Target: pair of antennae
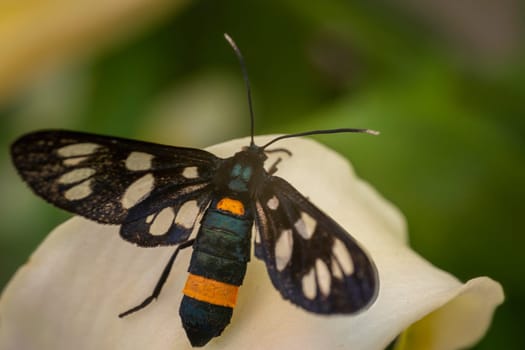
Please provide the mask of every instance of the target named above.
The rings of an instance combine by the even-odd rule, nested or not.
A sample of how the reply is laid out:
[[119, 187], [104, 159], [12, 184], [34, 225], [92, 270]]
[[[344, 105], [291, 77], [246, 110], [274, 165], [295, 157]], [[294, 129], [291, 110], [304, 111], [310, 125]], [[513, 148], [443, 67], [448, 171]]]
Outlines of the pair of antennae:
[[[223, 33], [225, 38], [233, 49], [240, 63], [246, 87], [248, 100], [251, 124], [251, 140], [250, 145], [251, 147], [255, 146], [254, 139], [254, 116], [252, 103], [250, 82], [249, 81], [247, 71], [243, 57], [240, 50], [232, 38], [227, 33]], [[373, 135], [379, 135], [378, 131], [367, 129], [343, 128], [337, 128], [339, 129], [317, 130], [297, 133], [280, 136], [270, 141], [261, 147], [263, 149], [280, 140], [288, 138], [312, 135], [323, 134], [346, 133], [365, 133]]]

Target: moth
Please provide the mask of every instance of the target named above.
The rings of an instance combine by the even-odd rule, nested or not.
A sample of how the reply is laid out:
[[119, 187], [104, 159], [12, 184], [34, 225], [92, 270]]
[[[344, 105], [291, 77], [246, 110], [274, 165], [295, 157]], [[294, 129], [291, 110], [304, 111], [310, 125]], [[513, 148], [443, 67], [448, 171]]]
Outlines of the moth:
[[[280, 136], [261, 146], [254, 144], [254, 123], [250, 87], [243, 58], [235, 43], [225, 34], [240, 62], [247, 88], [251, 122], [251, 143], [230, 157], [222, 159], [204, 150], [169, 146], [95, 134], [60, 130], [38, 131], [22, 136], [12, 144], [11, 153], [14, 164], [20, 175], [36, 194], [57, 207], [103, 224], [119, 225], [122, 238], [141, 247], [176, 246], [153, 291], [143, 302], [119, 315], [124, 317], [145, 307], [158, 297], [180, 250], [192, 247], [193, 251], [179, 311], [183, 327], [192, 346], [202, 346], [221, 334], [230, 321], [251, 254], [252, 229], [255, 225], [254, 255], [265, 262], [272, 283], [284, 298], [308, 311], [319, 314], [349, 314], [356, 313], [370, 306], [377, 296], [379, 285], [377, 270], [369, 256], [345, 230], [285, 180], [275, 175], [280, 158], [265, 170], [265, 162], [271, 152], [292, 153], [285, 149], [267, 149], [276, 142], [291, 137], [342, 132], [377, 133], [367, 129], [343, 129], [319, 130]], [[194, 238], [192, 233], [197, 226], [198, 230]]]

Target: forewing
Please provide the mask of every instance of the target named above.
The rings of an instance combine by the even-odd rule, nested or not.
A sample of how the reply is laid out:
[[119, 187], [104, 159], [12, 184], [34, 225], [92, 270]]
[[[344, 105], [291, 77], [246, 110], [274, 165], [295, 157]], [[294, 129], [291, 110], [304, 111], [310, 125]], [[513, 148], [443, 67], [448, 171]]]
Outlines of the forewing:
[[121, 228], [121, 236], [125, 239], [141, 246], [152, 246], [177, 244], [187, 240], [192, 232], [195, 225], [209, 204], [212, 198], [212, 184], [201, 183], [177, 188], [154, 190], [150, 196], [131, 209]]
[[260, 237], [256, 238], [255, 253], [257, 257], [264, 260], [273, 284], [280, 292], [284, 298], [312, 312], [324, 314], [355, 313], [369, 306], [375, 299], [379, 288], [377, 271], [372, 261], [352, 237], [339, 225], [310, 202], [286, 181], [276, 176], [270, 176], [259, 189], [255, 204], [257, 230]]
[[[154, 236], [146, 219], [150, 217], [152, 225], [165, 207], [169, 207], [176, 213], [189, 201], [195, 201], [199, 211], [192, 210], [189, 214], [200, 213], [206, 205], [208, 199], [209, 184], [218, 164], [219, 159], [210, 153], [196, 149], [168, 146], [113, 137], [84, 133], [56, 130], [51, 130], [27, 134], [16, 141], [11, 148], [13, 162], [24, 180], [28, 183], [35, 193], [54, 205], [71, 212], [102, 223], [115, 224], [124, 224], [121, 232], [124, 238], [139, 244], [146, 243], [143, 238], [149, 236]], [[144, 245], [172, 244], [186, 236], [189, 226], [189, 219], [185, 219], [186, 226], [175, 235], [158, 234], [156, 239], [150, 238], [150, 244]], [[144, 219], [143, 232], [139, 232], [139, 222]]]

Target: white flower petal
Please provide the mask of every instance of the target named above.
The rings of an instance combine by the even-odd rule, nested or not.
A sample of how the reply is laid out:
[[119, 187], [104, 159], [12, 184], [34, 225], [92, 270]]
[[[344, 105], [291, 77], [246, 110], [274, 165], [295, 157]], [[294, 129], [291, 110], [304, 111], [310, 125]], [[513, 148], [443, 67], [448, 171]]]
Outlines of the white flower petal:
[[[232, 321], [223, 334], [209, 343], [206, 349], [266, 349], [270, 348], [303, 349], [382, 349], [409, 326], [412, 342], [405, 347], [415, 349], [422, 343], [426, 349], [454, 349], [473, 344], [483, 335], [489, 325], [493, 311], [503, 301], [503, 293], [499, 284], [487, 278], [477, 278], [463, 284], [452, 276], [430, 265], [406, 245], [405, 224], [397, 209], [380, 197], [369, 185], [355, 177], [345, 160], [313, 141], [294, 139], [278, 144], [294, 152], [290, 158], [285, 155], [277, 174], [285, 178], [343, 226], [367, 249], [378, 267], [381, 285], [378, 299], [369, 309], [354, 316], [320, 316], [308, 313], [281, 298], [270, 282], [264, 264], [255, 258], [249, 265], [246, 279], [239, 293], [239, 299]], [[185, 250], [179, 255], [159, 299], [145, 309], [120, 320], [117, 315], [142, 301], [151, 291], [173, 248], [138, 248], [120, 239], [117, 226], [104, 226], [79, 218], [73, 218], [56, 229], [35, 252], [28, 263], [17, 272], [0, 299], [0, 349], [191, 349], [177, 315], [191, 250]], [[244, 139], [212, 147], [215, 153], [226, 156], [237, 151], [248, 142]], [[256, 139], [261, 145], [269, 137]]]
[[491, 317], [480, 317], [480, 315], [491, 316], [494, 310], [494, 306], [500, 304], [503, 298], [503, 292], [501, 286], [496, 282], [486, 277], [481, 277], [470, 280], [459, 288], [453, 290], [457, 293], [452, 299], [447, 295], [448, 302], [408, 328], [408, 336], [402, 349], [462, 349], [472, 346], [480, 339], [490, 326]]

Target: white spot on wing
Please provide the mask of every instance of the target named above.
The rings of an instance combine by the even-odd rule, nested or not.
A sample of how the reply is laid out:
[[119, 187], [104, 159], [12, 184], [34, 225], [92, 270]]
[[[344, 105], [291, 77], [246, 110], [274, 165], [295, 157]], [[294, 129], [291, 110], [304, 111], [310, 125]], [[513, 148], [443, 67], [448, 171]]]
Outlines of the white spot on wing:
[[92, 193], [91, 184], [92, 179], [91, 179], [83, 181], [79, 184], [72, 187], [66, 191], [65, 190], [64, 196], [67, 200], [71, 201], [78, 200], [82, 199], [88, 196]]
[[162, 235], [168, 232], [169, 228], [172, 226], [175, 215], [174, 210], [170, 207], [166, 207], [156, 216], [154, 220], [149, 229], [149, 233], [152, 235]]
[[70, 184], [79, 182], [88, 178], [97, 172], [93, 169], [89, 168], [78, 168], [80, 169], [75, 169], [69, 172], [62, 175], [58, 180], [59, 183], [64, 184]]
[[311, 216], [304, 212], [301, 212], [301, 218], [300, 218], [296, 221], [294, 225], [296, 229], [301, 236], [306, 239], [310, 239], [315, 231], [316, 226], [316, 222]]
[[188, 229], [192, 228], [197, 217], [199, 213], [199, 208], [196, 200], [192, 200], [184, 203], [179, 210], [175, 219], [175, 223], [178, 225]]
[[152, 163], [153, 155], [147, 153], [141, 152], [131, 152], [125, 162], [126, 168], [131, 171], [142, 171], [151, 169]]
[[338, 239], [335, 239], [332, 249], [332, 253], [340, 264], [343, 271], [345, 275], [351, 275], [354, 271], [354, 266], [349, 252], [343, 242]]
[[276, 242], [275, 249], [276, 267], [278, 271], [282, 271], [290, 260], [292, 254], [293, 248], [293, 241], [292, 230], [288, 229], [289, 230], [283, 230], [280, 235]]
[[76, 144], [73, 144], [62, 147], [57, 150], [58, 155], [62, 157], [73, 157], [78, 156], [89, 155], [93, 153], [96, 149], [100, 147], [100, 145], [92, 143], [80, 143]]
[[317, 293], [316, 286], [315, 275], [315, 271], [313, 267], [302, 279], [302, 290], [305, 297], [309, 299], [314, 299]]
[[187, 179], [193, 179], [198, 177], [199, 176], [198, 172], [198, 168], [195, 166], [190, 166], [192, 167], [188, 167], [184, 168], [183, 173], [182, 171], [182, 176]]
[[90, 157], [77, 157], [73, 158], [67, 158], [63, 160], [63, 164], [66, 166], [73, 166], [77, 165], [85, 160], [89, 158]]
[[272, 210], [276, 210], [277, 209], [279, 205], [279, 201], [277, 197], [275, 196], [273, 196], [273, 197], [269, 199], [267, 203], [267, 207]]
[[155, 216], [155, 214], [150, 214], [146, 219], [146, 223], [149, 224], [150, 224]]
[[342, 279], [343, 277], [343, 273], [337, 261], [334, 257], [332, 257], [331, 262], [331, 267], [333, 276], [338, 279]]
[[315, 266], [320, 290], [323, 295], [327, 296], [330, 292], [331, 281], [331, 277], [330, 272], [327, 266], [322, 260], [318, 258], [316, 261]]
[[121, 202], [123, 208], [128, 209], [132, 207], [147, 197], [152, 190], [154, 186], [154, 178], [152, 174], [146, 174], [134, 182], [128, 187], [123, 196]]

